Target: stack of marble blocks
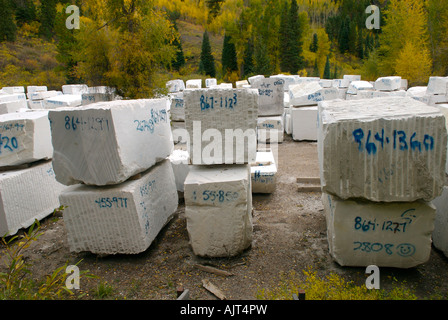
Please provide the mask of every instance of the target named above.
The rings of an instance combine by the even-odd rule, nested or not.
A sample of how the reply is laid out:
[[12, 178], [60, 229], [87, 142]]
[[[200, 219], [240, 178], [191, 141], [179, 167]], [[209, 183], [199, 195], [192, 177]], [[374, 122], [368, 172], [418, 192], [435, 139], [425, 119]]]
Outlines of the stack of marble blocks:
[[50, 123], [48, 119], [48, 112], [43, 110], [31, 112], [16, 112], [0, 115], [0, 207], [0, 236], [16, 234], [19, 229], [26, 228], [33, 224], [35, 220], [40, 220], [51, 214], [59, 205], [59, 194], [64, 190], [65, 186], [56, 181], [51, 160], [53, 152], [51, 141]]
[[291, 120], [291, 130], [293, 140], [300, 141], [306, 140], [311, 141], [317, 141], [317, 105], [319, 101], [337, 99], [339, 96], [339, 92], [337, 88], [332, 86], [324, 87], [320, 84], [318, 78], [312, 78], [308, 81], [303, 81], [302, 83], [298, 83], [289, 87], [289, 100]]
[[0, 91], [0, 114], [5, 114], [19, 111], [20, 109], [27, 108], [27, 101], [26, 96], [24, 92], [24, 87], [3, 87]]
[[275, 77], [265, 78], [264, 76], [251, 79], [251, 88], [258, 90], [259, 98], [259, 103], [257, 125], [257, 141], [262, 144], [281, 143], [283, 142], [284, 130], [284, 120], [283, 116], [284, 112], [284, 92], [285, 80], [280, 77]]
[[77, 107], [69, 107], [50, 110], [48, 116], [51, 122], [52, 140], [54, 149], [53, 164], [57, 180], [68, 187], [60, 195], [60, 203], [66, 207], [63, 213], [69, 247], [72, 252], [88, 251], [97, 254], [136, 254], [146, 250], [163, 227], [170, 221], [178, 207], [178, 196], [175, 178], [169, 157], [174, 147], [167, 108], [168, 99], [118, 100], [107, 102], [99, 102]]
[[183, 93], [185, 89], [185, 84], [183, 80], [179, 79], [174, 79], [176, 80], [171, 80], [166, 83], [167, 88], [169, 93], [168, 93], [170, 108], [169, 107], [171, 127], [173, 138], [175, 144], [180, 143], [185, 143], [189, 140], [186, 134], [185, 123], [185, 115]]
[[430, 254], [436, 207], [430, 202], [441, 195], [445, 180], [445, 169], [447, 146], [447, 134], [444, 117], [438, 109], [407, 97], [387, 97], [381, 98], [346, 101], [338, 100], [319, 102], [319, 123], [318, 152], [323, 202], [327, 221], [327, 232], [330, 254], [342, 266], [363, 266], [374, 265], [387, 267], [410, 268], [426, 262]]
[[192, 249], [195, 255], [206, 257], [228, 257], [237, 255], [250, 247], [252, 240], [252, 197], [250, 164], [256, 160], [256, 130], [258, 114], [258, 90], [247, 88], [215, 88], [187, 90], [184, 93], [186, 128], [191, 138], [188, 149], [191, 164], [184, 183], [185, 214], [187, 221], [187, 228]]

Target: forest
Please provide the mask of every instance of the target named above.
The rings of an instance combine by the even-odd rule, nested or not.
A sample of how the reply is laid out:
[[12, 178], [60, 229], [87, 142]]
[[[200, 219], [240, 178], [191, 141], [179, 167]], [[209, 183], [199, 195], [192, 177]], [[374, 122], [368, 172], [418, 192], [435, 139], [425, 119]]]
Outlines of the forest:
[[[59, 89], [65, 83], [85, 83], [90, 86], [103, 85], [114, 87], [125, 97], [132, 98], [153, 97], [164, 93], [166, 81], [177, 78], [186, 79], [215, 77], [220, 82], [234, 82], [258, 74], [295, 74], [325, 78], [339, 78], [346, 74], [360, 74], [364, 80], [374, 80], [381, 76], [399, 75], [408, 80], [409, 86], [426, 85], [429, 75], [446, 76], [448, 72], [448, 1], [430, 0], [166, 0], [0, 0], [0, 87], [8, 86], [46, 85], [52, 89]], [[68, 29], [65, 23], [70, 16], [66, 9], [70, 4], [79, 7], [79, 29]], [[380, 14], [379, 29], [366, 28], [366, 20], [372, 14], [365, 9], [370, 5], [378, 6]]]

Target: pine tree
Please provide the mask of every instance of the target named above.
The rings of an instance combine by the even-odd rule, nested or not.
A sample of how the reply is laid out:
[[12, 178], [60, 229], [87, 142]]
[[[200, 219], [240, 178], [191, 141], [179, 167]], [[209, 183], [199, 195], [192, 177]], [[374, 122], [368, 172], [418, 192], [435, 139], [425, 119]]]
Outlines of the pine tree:
[[316, 33], [314, 33], [313, 36], [313, 40], [311, 44], [310, 45], [310, 51], [315, 53], [316, 51], [317, 53], [318, 45], [318, 37]]
[[222, 57], [222, 71], [223, 75], [225, 75], [234, 71], [238, 71], [238, 66], [237, 62], [236, 49], [234, 43], [231, 42], [231, 38], [229, 35], [225, 34], [223, 42]]
[[53, 36], [54, 27], [54, 23], [56, 15], [56, 5], [55, 0], [48, 0], [44, 1], [41, 1], [39, 18], [41, 24], [39, 30], [40, 35], [50, 40]]
[[255, 46], [254, 54], [255, 66], [254, 70], [256, 74], [258, 74], [267, 76], [271, 75], [272, 70], [271, 69], [271, 63], [269, 55], [266, 44], [262, 36], [258, 36], [257, 39]]
[[209, 76], [211, 77], [215, 77], [216, 75], [215, 65], [214, 58], [212, 54], [211, 49], [209, 38], [207, 31], [205, 31], [203, 35], [202, 46], [202, 47], [199, 66], [199, 72]]
[[11, 42], [15, 41], [17, 28], [13, 16], [13, 9], [9, 0], [0, 0], [0, 42], [5, 41], [11, 41]]
[[315, 77], [320, 77], [320, 74], [318, 66], [317, 59], [315, 59], [315, 60], [312, 76]]
[[[185, 58], [183, 52], [181, 39], [179, 34], [179, 37], [174, 38], [173, 44], [177, 49], [176, 53], [176, 57], [172, 63], [172, 68], [177, 71], [179, 71], [181, 67], [185, 66]], [[176, 22], [174, 21], [173, 24], [174, 28], [178, 33], [178, 30]]]
[[29, 23], [35, 20], [36, 20], [36, 8], [33, 1], [31, 0], [25, 0], [19, 4], [17, 4], [17, 6], [15, 14], [16, 21], [18, 26], [20, 26], [24, 24], [25, 23]]
[[255, 74], [254, 73], [255, 69], [254, 68], [254, 47], [252, 39], [248, 39], [244, 53], [242, 69], [242, 78], [243, 76], [245, 78]]
[[281, 48], [283, 48], [281, 56], [280, 65], [281, 70], [293, 74], [297, 73], [300, 68], [302, 68], [304, 59], [302, 55], [303, 50], [302, 33], [302, 26], [299, 18], [297, 0], [292, 0], [288, 11], [284, 8], [282, 15], [282, 19], [280, 29], [280, 34]]
[[327, 55], [326, 63], [325, 65], [323, 77], [325, 79], [331, 79], [331, 69], [330, 65], [329, 56]]

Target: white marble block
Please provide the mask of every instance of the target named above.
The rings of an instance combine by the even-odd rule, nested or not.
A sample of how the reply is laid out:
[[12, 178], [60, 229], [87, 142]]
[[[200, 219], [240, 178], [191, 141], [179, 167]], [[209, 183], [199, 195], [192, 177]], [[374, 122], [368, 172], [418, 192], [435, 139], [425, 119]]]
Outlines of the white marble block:
[[30, 94], [37, 91], [46, 91], [48, 90], [47, 86], [27, 86], [27, 94]]
[[368, 99], [370, 99], [382, 97], [399, 96], [404, 97], [406, 96], [406, 91], [402, 90], [388, 91], [378, 91], [362, 90], [357, 92], [357, 94], [347, 94], [345, 98], [347, 100]]
[[309, 107], [302, 107], [298, 108], [292, 107], [291, 110], [292, 134], [293, 140], [300, 141], [306, 140], [313, 141], [317, 141], [317, 136], [318, 132], [317, 127], [317, 122], [318, 106], [311, 106]]
[[249, 247], [252, 241], [252, 201], [250, 165], [242, 165], [193, 166], [192, 165], [184, 183], [185, 213], [190, 243], [195, 255], [209, 257], [229, 257], [237, 255]]
[[205, 79], [205, 84], [206, 88], [210, 88], [210, 87], [218, 85], [217, 84], [217, 79], [215, 78], [209, 78]]
[[289, 100], [290, 106], [294, 107], [301, 106], [305, 106], [316, 105], [320, 101], [338, 99], [339, 95], [338, 89], [334, 87], [324, 88], [316, 81], [307, 82], [300, 84], [290, 86], [289, 91], [290, 98]]
[[400, 89], [402, 85], [400, 76], [389, 76], [387, 77], [381, 77], [376, 80], [374, 86], [375, 90], [387, 91], [391, 91], [398, 90]]
[[429, 79], [427, 87], [427, 92], [425, 93], [432, 95], [436, 95], [440, 94], [441, 95], [446, 95], [447, 91], [448, 79], [448, 77], [444, 77], [434, 76], [433, 77], [429, 77]]
[[254, 84], [257, 81], [261, 79], [263, 79], [266, 77], [263, 75], [254, 75], [256, 76], [252, 76], [248, 78], [248, 81], [250, 85]]
[[440, 195], [445, 179], [445, 171], [447, 148], [447, 133], [444, 116], [439, 110], [407, 97], [390, 97], [386, 98], [367, 99], [347, 101], [331, 101], [319, 103], [318, 136], [318, 149], [321, 183], [324, 192], [336, 195], [343, 199], [352, 198], [363, 198], [373, 201], [414, 201], [420, 199], [430, 201]]
[[22, 86], [12, 86], [10, 87], [3, 87], [2, 90], [3, 93], [12, 94], [20, 94], [25, 93], [25, 88]]
[[216, 164], [249, 163], [255, 159], [256, 151], [256, 131], [258, 112], [258, 92], [254, 89], [204, 89], [188, 90], [184, 91], [185, 125], [190, 138], [189, 145], [190, 158], [193, 164]]
[[174, 174], [169, 160], [165, 159], [144, 172], [138, 179], [127, 181], [117, 185], [101, 187], [78, 185], [68, 187], [59, 197], [62, 205], [67, 206], [63, 213], [64, 222], [67, 232], [68, 245], [71, 252], [91, 252], [95, 254], [135, 254], [145, 251], [165, 225], [170, 221], [178, 206], [178, 197]]
[[166, 83], [166, 86], [168, 90], [168, 92], [172, 93], [173, 92], [177, 92], [185, 90], [185, 84], [183, 80], [179, 79], [174, 79], [176, 80], [171, 80]]
[[414, 87], [410, 87], [406, 92], [406, 96], [409, 97], [410, 97], [418, 101], [422, 102], [426, 104], [429, 104], [430, 100], [430, 95], [427, 94], [427, 87], [425, 86], [416, 86]]
[[89, 89], [87, 85], [85, 84], [69, 84], [67, 85], [62, 85], [62, 91], [64, 95], [68, 94], [69, 95], [81, 95], [84, 93], [88, 93], [89, 91]]
[[373, 85], [369, 82], [360, 80], [362, 81], [351, 81], [347, 91], [347, 94], [356, 94], [361, 91], [368, 90], [373, 91], [374, 89]]
[[171, 93], [169, 97], [170, 97], [170, 117], [172, 121], [185, 121], [185, 112], [184, 105], [183, 92], [179, 92], [175, 93]]
[[44, 105], [46, 109], [53, 109], [61, 107], [77, 107], [82, 105], [82, 95], [80, 94], [63, 94], [61, 95], [56, 95], [52, 97], [46, 98], [44, 100]]
[[0, 114], [4, 114], [17, 112], [21, 109], [26, 108], [28, 108], [28, 104], [26, 100], [16, 100], [18, 101], [13, 101], [0, 103]]
[[243, 86], [248, 85], [249, 85], [249, 82], [246, 80], [239, 80], [241, 81], [236, 81], [235, 86], [236, 84], [236, 88], [243, 88]]
[[16, 93], [12, 94], [0, 94], [0, 103], [12, 102], [17, 101], [26, 101], [26, 95], [23, 93]]
[[175, 178], [177, 189], [180, 192], [184, 192], [184, 183], [186, 178], [188, 174], [190, 165], [189, 164], [190, 160], [188, 151], [179, 149], [174, 149], [169, 158], [171, 162]]
[[256, 161], [251, 164], [251, 184], [253, 193], [271, 193], [275, 192], [276, 188], [276, 182], [277, 166], [275, 162], [274, 156], [271, 150], [267, 151], [257, 151]]
[[361, 81], [361, 75], [343, 75], [343, 80], [348, 80], [349, 82], [356, 81]]
[[434, 247], [442, 251], [445, 256], [448, 257], [448, 234], [447, 230], [448, 226], [448, 186], [444, 186], [442, 194], [431, 202], [436, 208], [436, 214], [434, 226], [434, 230], [432, 234], [432, 239]]
[[68, 185], [81, 182], [91, 185], [104, 185], [121, 183], [136, 174], [146, 170], [158, 162], [169, 156], [174, 147], [168, 114], [166, 109], [167, 99], [119, 100], [108, 102], [100, 102], [76, 108], [60, 108], [49, 111], [49, 117], [51, 121], [52, 139], [54, 150], [53, 160], [56, 177], [61, 183]]
[[283, 143], [284, 128], [283, 121], [283, 116], [271, 116], [269, 117], [258, 117], [257, 124], [257, 141], [261, 143]]
[[183, 121], [171, 121], [171, 126], [173, 141], [174, 144], [181, 143], [183, 144], [188, 143], [188, 145], [190, 141], [190, 137], [188, 132], [186, 129], [185, 122]]
[[327, 225], [327, 236], [330, 253], [334, 260], [342, 266], [352, 266], [365, 267], [372, 264], [381, 267], [411, 268], [428, 261], [431, 250], [431, 234], [434, 229], [434, 223], [436, 212], [435, 207], [429, 202], [418, 201], [414, 202], [400, 202], [388, 203], [353, 200], [342, 200], [337, 197], [323, 193], [322, 198]]
[[202, 79], [190, 79], [186, 81], [186, 89], [198, 89], [202, 88]]
[[1, 195], [0, 202], [0, 238], [7, 234], [14, 235], [19, 229], [29, 227], [34, 223], [35, 219], [40, 220], [51, 214], [54, 210], [60, 206], [58, 196], [66, 187], [56, 181], [52, 167], [51, 161], [37, 163], [27, 168], [0, 172], [0, 191]]
[[251, 83], [251, 87], [257, 90], [259, 95], [258, 116], [271, 116], [280, 115], [283, 113], [284, 103], [284, 80], [276, 78], [260, 78], [255, 80]]
[[14, 166], [33, 162], [39, 160], [52, 158], [53, 150], [51, 138], [50, 123], [48, 117], [48, 111], [23, 112], [18, 112], [0, 115], [0, 167]]
[[350, 84], [350, 80], [348, 79], [333, 79], [333, 86], [339, 88], [348, 88], [349, 84]]
[[27, 97], [32, 100], [42, 100], [44, 99], [53, 97], [58, 95], [62, 95], [62, 93], [61, 91], [51, 90], [49, 91], [35, 91], [31, 93], [27, 93]]

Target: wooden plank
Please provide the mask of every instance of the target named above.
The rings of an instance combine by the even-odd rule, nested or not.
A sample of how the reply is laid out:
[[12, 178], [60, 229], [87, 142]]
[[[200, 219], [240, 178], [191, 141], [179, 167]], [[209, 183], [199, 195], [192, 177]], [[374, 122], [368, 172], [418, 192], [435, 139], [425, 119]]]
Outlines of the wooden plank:
[[203, 279], [202, 281], [203, 287], [213, 294], [218, 298], [221, 300], [226, 300], [226, 296], [223, 294], [221, 290], [214, 285], [208, 280], [207, 279]]

